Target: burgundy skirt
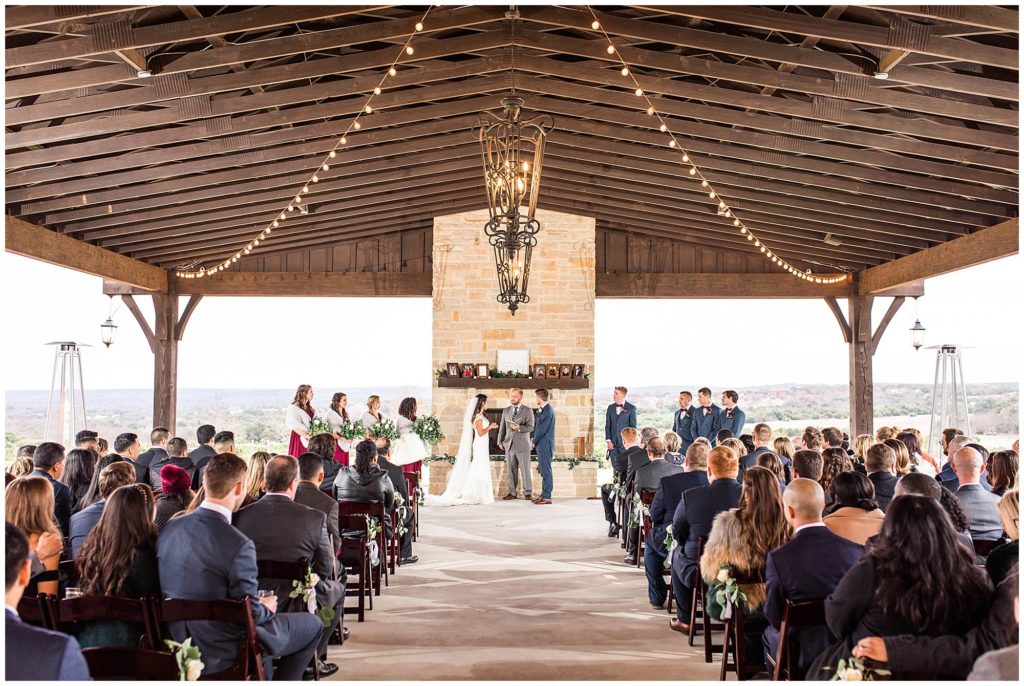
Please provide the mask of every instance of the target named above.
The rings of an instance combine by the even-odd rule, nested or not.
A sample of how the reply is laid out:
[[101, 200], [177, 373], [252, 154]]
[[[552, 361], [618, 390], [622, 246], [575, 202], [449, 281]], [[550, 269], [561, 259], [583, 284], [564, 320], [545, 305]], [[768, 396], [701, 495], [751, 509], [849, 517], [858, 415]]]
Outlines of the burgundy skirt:
[[334, 458], [335, 461], [343, 466], [349, 466], [349, 453], [341, 449], [336, 445], [335, 449]]
[[422, 471], [422, 461], [418, 461], [416, 462], [404, 465], [402, 467], [403, 472], [408, 473], [418, 473]]
[[298, 458], [307, 451], [306, 447], [302, 445], [301, 438], [298, 433], [293, 431], [292, 430], [288, 450], [288, 454], [293, 457]]

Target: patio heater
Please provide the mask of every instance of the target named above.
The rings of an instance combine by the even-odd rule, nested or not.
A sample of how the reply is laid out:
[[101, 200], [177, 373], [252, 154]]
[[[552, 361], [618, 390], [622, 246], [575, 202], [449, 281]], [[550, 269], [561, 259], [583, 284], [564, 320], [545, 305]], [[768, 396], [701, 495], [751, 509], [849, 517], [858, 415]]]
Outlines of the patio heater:
[[89, 346], [70, 341], [52, 342], [45, 344], [56, 346], [54, 364], [43, 439], [45, 441], [55, 441], [68, 448], [73, 447], [74, 439], [77, 432], [87, 427], [80, 349]]
[[965, 348], [954, 343], [928, 347], [937, 351], [935, 374], [933, 386], [931, 415], [927, 449], [931, 454], [933, 441], [945, 428], [959, 428], [970, 437], [971, 431], [969, 409], [963, 372], [961, 353]]

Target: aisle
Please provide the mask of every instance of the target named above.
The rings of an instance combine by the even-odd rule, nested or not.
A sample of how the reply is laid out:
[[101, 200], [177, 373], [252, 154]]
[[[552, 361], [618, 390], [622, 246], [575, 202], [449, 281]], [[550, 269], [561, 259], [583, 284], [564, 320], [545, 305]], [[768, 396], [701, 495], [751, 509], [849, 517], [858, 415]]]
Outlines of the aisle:
[[644, 680], [717, 680], [717, 665], [705, 665], [700, 641], [691, 649], [683, 636], [669, 630], [667, 613], [648, 608], [643, 570], [624, 566], [620, 545], [607, 537], [599, 500], [568, 500], [548, 506], [535, 506], [520, 499], [482, 507], [425, 508], [416, 552], [421, 562], [400, 570], [361, 625], [353, 618], [345, 620], [353, 635], [344, 647], [331, 646], [329, 658], [342, 667], [333, 678], [343, 680], [467, 679]]

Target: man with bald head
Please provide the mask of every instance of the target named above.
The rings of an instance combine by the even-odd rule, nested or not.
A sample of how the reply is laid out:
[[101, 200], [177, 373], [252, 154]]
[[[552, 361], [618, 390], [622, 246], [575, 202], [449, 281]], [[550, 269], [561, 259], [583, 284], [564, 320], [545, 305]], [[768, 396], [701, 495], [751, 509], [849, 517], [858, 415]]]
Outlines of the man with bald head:
[[971, 447], [962, 447], [953, 456], [953, 469], [959, 481], [959, 487], [955, 492], [969, 518], [971, 538], [975, 541], [994, 541], [1002, 536], [1002, 526], [997, 507], [999, 497], [984, 489], [980, 482], [984, 459], [978, 451]]
[[[864, 551], [863, 547], [833, 533], [821, 522], [825, 501], [824, 492], [818, 482], [807, 478], [796, 478], [787, 486], [783, 495], [785, 515], [795, 530], [791, 540], [768, 554], [766, 561], [766, 600], [764, 612], [769, 624], [763, 636], [765, 651], [774, 661], [779, 639], [779, 630], [787, 598], [793, 602], [823, 599], [830, 595], [848, 570], [859, 561]], [[827, 625], [799, 627], [789, 638], [796, 640], [799, 653], [794, 673], [789, 679], [799, 680], [816, 657], [827, 649], [833, 641]]]

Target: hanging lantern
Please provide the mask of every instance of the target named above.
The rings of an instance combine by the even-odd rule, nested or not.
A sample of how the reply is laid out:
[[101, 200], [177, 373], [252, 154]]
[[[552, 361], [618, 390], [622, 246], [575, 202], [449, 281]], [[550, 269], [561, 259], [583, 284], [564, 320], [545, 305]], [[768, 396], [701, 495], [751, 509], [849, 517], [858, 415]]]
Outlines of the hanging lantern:
[[926, 330], [921, 323], [919, 319], [916, 319], [914, 325], [910, 330], [912, 337], [912, 344], [916, 351], [922, 347], [924, 340], [924, 335]]
[[101, 335], [103, 344], [108, 348], [113, 343], [117, 327], [114, 323], [112, 318], [108, 318], [101, 326]]
[[481, 146], [485, 185], [490, 219], [485, 226], [485, 233], [494, 251], [498, 281], [498, 302], [507, 305], [513, 316], [521, 303], [529, 303], [528, 286], [532, 249], [536, 246], [539, 223], [535, 218], [541, 176], [546, 135], [553, 127], [553, 119], [546, 115], [524, 120], [522, 111], [523, 99], [514, 95], [501, 100], [504, 109], [501, 118], [487, 111], [475, 130]]

